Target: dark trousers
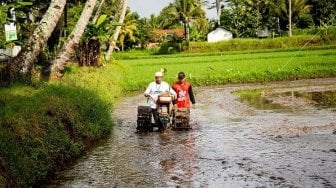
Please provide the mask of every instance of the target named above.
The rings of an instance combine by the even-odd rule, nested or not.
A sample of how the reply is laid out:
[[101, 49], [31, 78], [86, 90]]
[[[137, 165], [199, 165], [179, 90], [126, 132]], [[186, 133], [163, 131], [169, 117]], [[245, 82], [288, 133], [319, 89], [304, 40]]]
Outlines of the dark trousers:
[[159, 111], [158, 113], [157, 109], [152, 109], [152, 113], [155, 123], [158, 127], [160, 129], [164, 128], [163, 127], [163, 126], [160, 120], [159, 115]]

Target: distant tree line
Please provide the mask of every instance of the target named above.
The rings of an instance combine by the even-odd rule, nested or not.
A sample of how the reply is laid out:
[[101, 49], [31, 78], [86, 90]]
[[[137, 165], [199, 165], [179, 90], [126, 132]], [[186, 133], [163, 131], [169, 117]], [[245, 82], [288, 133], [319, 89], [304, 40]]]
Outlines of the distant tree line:
[[290, 29], [305, 29], [315, 27], [319, 27], [327, 25], [336, 25], [336, 0], [258, 0], [216, 0], [221, 2], [221, 9], [220, 24], [225, 27], [226, 27], [234, 33], [235, 37], [254, 37], [256, 32], [257, 31], [266, 28], [278, 34], [282, 34], [287, 31], [290, 33]]

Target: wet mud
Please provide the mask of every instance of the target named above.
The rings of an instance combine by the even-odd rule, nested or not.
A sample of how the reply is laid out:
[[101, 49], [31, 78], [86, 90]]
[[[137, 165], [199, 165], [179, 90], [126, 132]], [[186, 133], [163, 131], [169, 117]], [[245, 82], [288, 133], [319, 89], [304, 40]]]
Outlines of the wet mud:
[[[238, 85], [195, 89], [198, 104], [196, 109], [191, 111], [191, 116], [193, 129], [189, 131], [167, 131], [161, 134], [157, 132], [135, 134], [137, 106], [145, 101], [142, 96], [126, 98], [116, 108], [113, 115], [116, 119], [116, 124], [109, 139], [94, 149], [75, 164], [57, 174], [47, 187], [336, 187], [336, 113], [332, 108], [315, 105], [316, 102], [306, 102], [304, 106], [296, 104], [294, 108], [270, 108], [262, 109], [241, 100], [234, 91], [246, 89], [271, 88], [273, 94], [286, 92], [283, 88], [290, 88], [289, 92], [306, 88], [308, 92], [313, 92], [318, 87], [320, 91], [325, 91], [335, 87], [336, 79], [325, 79], [321, 80], [310, 80], [280, 83], [274, 83], [266, 85]], [[277, 106], [294, 106], [282, 103], [279, 98]], [[260, 95], [270, 96], [271, 92]]]

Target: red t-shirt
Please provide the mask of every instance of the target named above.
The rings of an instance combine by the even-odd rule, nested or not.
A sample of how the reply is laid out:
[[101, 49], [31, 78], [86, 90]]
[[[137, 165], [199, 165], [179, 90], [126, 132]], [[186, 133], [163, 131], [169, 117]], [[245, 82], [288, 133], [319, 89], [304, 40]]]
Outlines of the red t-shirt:
[[177, 103], [176, 103], [178, 108], [189, 108], [190, 106], [190, 100], [189, 91], [191, 84], [188, 82], [179, 83], [181, 82], [175, 82], [172, 87], [175, 91], [177, 94]]

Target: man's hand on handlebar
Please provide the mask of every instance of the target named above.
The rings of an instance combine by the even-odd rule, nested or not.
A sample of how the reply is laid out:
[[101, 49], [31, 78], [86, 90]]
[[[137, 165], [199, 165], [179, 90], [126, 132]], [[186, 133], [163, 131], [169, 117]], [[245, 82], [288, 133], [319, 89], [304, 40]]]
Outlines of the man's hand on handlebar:
[[150, 95], [148, 94], [144, 94], [145, 97], [150, 97]]

